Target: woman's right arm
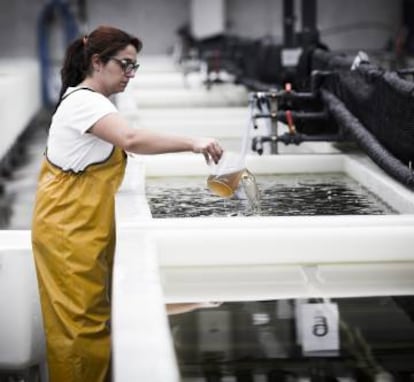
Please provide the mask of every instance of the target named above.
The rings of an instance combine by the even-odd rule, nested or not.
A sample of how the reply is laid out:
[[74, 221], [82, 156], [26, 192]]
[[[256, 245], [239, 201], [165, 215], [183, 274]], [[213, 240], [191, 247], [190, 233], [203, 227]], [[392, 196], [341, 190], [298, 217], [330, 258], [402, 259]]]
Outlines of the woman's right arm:
[[162, 134], [155, 133], [148, 130], [131, 128], [123, 117], [117, 113], [111, 113], [98, 120], [90, 130], [91, 133], [108, 142], [120, 147], [126, 151], [138, 154], [156, 154], [188, 151], [196, 153], [201, 153], [205, 156], [207, 163], [212, 159], [216, 164], [222, 156], [223, 151], [220, 145], [215, 139], [207, 138], [196, 138], [183, 136]]

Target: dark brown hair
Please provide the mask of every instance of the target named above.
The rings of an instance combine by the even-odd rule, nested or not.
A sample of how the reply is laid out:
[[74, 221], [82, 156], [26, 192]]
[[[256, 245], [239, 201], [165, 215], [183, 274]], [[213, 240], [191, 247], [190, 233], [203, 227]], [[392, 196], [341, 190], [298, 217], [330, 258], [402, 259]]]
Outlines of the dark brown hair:
[[63, 66], [61, 70], [61, 75], [62, 85], [59, 97], [59, 101], [68, 87], [77, 85], [82, 82], [91, 69], [91, 58], [93, 54], [98, 54], [102, 62], [107, 63], [109, 58], [129, 45], [133, 45], [138, 53], [142, 48], [142, 43], [138, 38], [127, 33], [119, 29], [109, 26], [99, 26], [87, 36], [80, 37], [70, 44], [66, 51]]

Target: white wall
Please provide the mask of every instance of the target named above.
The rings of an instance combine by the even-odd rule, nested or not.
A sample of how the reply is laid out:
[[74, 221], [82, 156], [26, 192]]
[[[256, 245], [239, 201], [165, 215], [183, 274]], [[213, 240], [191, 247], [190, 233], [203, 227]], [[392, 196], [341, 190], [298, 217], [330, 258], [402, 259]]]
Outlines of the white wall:
[[172, 47], [176, 38], [176, 30], [185, 23], [188, 23], [190, 9], [188, 0], [124, 0], [120, 1], [106, 0], [88, 0], [89, 27], [92, 29], [101, 24], [112, 24], [138, 36], [143, 42], [144, 48], [142, 54], [152, 54], [167, 53]]
[[197, 38], [206, 38], [225, 33], [225, 23], [226, 19], [225, 8], [225, 0], [211, 0], [207, 1], [203, 0], [192, 0], [191, 3], [191, 23], [190, 21], [192, 35]]
[[366, 49], [383, 49], [390, 38], [395, 40], [396, 33], [400, 25], [401, 15], [402, 10], [401, 1], [391, 0], [348, 0], [344, 1], [338, 0], [318, 0], [318, 12], [319, 28], [322, 40], [333, 50]]
[[[318, 28], [322, 39], [332, 50], [347, 50], [364, 49], [369, 50], [383, 49], [391, 37], [393, 40], [400, 24], [402, 1], [395, 0], [318, 0], [317, 17]], [[283, 40], [283, 0], [227, 0], [228, 30], [234, 35], [257, 38], [268, 35], [273, 37], [277, 43]], [[301, 31], [301, 21], [300, 8], [301, 0], [296, 0], [296, 30]]]
[[36, 56], [37, 42], [36, 36], [37, 32], [37, 18], [40, 10], [45, 1], [43, 0], [32, 0], [28, 1], [22, 0], [15, 0], [13, 1], [0, 1], [0, 24], [2, 28], [0, 35], [0, 58], [19, 57], [32, 57]]
[[[121, 0], [117, 1], [107, 0], [88, 0], [89, 30], [100, 24], [112, 24], [139, 36], [144, 41], [144, 54], [165, 53], [174, 45], [176, 29], [185, 23], [189, 22], [190, 17], [189, 0], [175, 0], [171, 1], [161, 0]], [[0, 1], [0, 24], [2, 28], [0, 35], [0, 58], [19, 57], [37, 57], [37, 25], [40, 12], [50, 0], [14, 0], [12, 1]], [[76, 0], [67, 0], [75, 11]]]
[[[322, 40], [334, 50], [363, 49], [382, 49], [390, 38], [394, 38], [399, 25], [402, 0], [318, 0], [318, 25], [321, 32]], [[165, 53], [171, 48], [176, 40], [175, 31], [185, 23], [190, 23], [190, 0], [88, 0], [89, 28], [93, 28], [102, 23], [110, 23], [125, 29], [141, 37], [144, 43], [144, 54]], [[35, 57], [37, 53], [37, 21], [40, 11], [48, 0], [14, 0], [0, 2], [0, 22], [3, 31], [0, 35], [0, 58], [15, 57]], [[225, 0], [225, 13], [227, 17], [227, 31], [240, 36], [258, 38], [271, 34], [277, 41], [281, 41], [283, 28], [282, 21], [282, 0]], [[300, 29], [300, 14], [297, 14], [297, 29]], [[76, 0], [70, 0], [70, 4], [76, 5]], [[340, 28], [347, 25], [350, 29]], [[296, 4], [300, 4], [300, 0], [296, 0]]]
[[283, 26], [282, 22], [283, 8], [283, 0], [227, 0], [227, 18], [228, 30], [231, 34], [239, 36], [257, 38], [265, 36], [274, 36], [277, 42], [282, 41]]

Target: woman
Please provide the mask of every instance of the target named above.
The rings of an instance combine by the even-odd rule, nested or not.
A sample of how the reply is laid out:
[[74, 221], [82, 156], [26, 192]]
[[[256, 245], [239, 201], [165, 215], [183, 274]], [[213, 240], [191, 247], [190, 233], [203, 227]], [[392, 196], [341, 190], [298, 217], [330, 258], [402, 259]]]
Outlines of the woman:
[[[149, 131], [132, 129], [120, 115], [108, 97], [124, 90], [138, 68], [136, 58], [143, 45], [137, 38], [115, 28], [103, 26], [93, 31], [89, 36], [75, 40], [68, 48], [61, 73], [62, 85], [59, 102], [51, 122], [45, 155], [40, 172], [32, 228], [32, 242], [40, 293], [47, 345], [47, 355], [50, 382], [95, 382], [108, 380], [110, 360], [110, 331], [108, 325], [110, 317], [110, 305], [109, 298], [115, 241], [114, 196], [122, 180], [126, 163], [125, 151], [142, 154], [153, 154], [188, 151], [204, 154], [207, 161], [218, 162], [223, 153], [220, 145], [214, 139], [200, 139], [155, 134]], [[189, 310], [194, 307], [190, 305], [173, 309], [172, 313]]]

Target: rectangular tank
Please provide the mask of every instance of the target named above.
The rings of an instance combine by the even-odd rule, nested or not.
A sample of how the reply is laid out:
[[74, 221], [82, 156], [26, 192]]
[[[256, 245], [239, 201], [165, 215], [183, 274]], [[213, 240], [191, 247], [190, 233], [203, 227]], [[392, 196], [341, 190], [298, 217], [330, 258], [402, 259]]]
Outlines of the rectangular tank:
[[[255, 174], [310, 172], [314, 173], [339, 172], [346, 174], [371, 191], [393, 208], [398, 214], [388, 215], [348, 216], [297, 216], [209, 218], [178, 218], [152, 219], [145, 195], [145, 180], [151, 177], [198, 176], [208, 176], [208, 168], [202, 159], [189, 155], [173, 155], [134, 158], [130, 163], [126, 180], [118, 198], [118, 220], [121, 229], [148, 233], [156, 243], [165, 296], [170, 301], [180, 301], [205, 299], [222, 300], [245, 300], [248, 294], [253, 299], [311, 296], [318, 294], [328, 297], [335, 295], [349, 296], [394, 293], [398, 291], [409, 294], [414, 291], [414, 255], [411, 249], [414, 242], [414, 193], [390, 178], [365, 156], [356, 154], [256, 156], [247, 156], [247, 168]], [[386, 284], [382, 282], [389, 273], [390, 279]]]

